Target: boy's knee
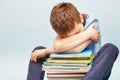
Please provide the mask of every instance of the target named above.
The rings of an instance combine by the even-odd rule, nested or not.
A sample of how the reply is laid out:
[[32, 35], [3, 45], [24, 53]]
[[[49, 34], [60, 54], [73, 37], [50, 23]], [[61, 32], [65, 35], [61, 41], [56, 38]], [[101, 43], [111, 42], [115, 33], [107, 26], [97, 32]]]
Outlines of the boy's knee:
[[115, 45], [111, 43], [108, 43], [104, 45], [108, 47], [108, 50], [112, 51], [111, 52], [111, 56], [115, 56], [114, 55], [117, 57], [119, 53], [119, 50], [116, 45]]
[[34, 52], [36, 50], [45, 49], [47, 47], [42, 46], [38, 46], [34, 48], [32, 52]]

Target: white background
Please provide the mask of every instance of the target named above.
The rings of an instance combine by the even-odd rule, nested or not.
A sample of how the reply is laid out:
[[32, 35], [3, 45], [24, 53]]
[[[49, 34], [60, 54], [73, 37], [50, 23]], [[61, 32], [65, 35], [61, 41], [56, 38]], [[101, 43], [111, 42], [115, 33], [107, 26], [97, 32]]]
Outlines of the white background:
[[[119, 9], [120, 5], [120, 1], [118, 0], [0, 0], [0, 80], [26, 80], [29, 58], [31, 52], [34, 47], [41, 45], [48, 47], [52, 47], [52, 41], [53, 41], [56, 34], [52, 29], [50, 23], [49, 18], [51, 10], [53, 6], [60, 2], [66, 1], [71, 2], [75, 5], [80, 12], [91, 14], [95, 14], [99, 20], [102, 36], [102, 45], [109, 42], [113, 43], [120, 48], [120, 36], [119, 38], [120, 32], [120, 11]], [[118, 56], [118, 58], [113, 68], [111, 76], [109, 80], [119, 80], [120, 68], [120, 56]]]

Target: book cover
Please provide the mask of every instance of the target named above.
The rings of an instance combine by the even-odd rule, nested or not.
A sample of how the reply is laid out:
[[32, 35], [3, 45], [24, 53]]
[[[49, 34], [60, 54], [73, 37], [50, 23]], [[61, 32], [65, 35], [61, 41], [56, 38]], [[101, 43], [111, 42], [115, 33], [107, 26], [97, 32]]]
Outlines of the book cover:
[[47, 73], [51, 72], [58, 73], [87, 73], [91, 67], [78, 67], [74, 68], [70, 67], [72, 68], [62, 67], [60, 68], [42, 68], [43, 71], [47, 71]]
[[86, 57], [90, 57], [92, 53], [92, 50], [85, 50], [79, 53], [55, 53], [55, 52], [50, 54], [50, 57], [53, 58], [79, 58]]
[[85, 67], [89, 65], [90, 64], [83, 64], [85, 63], [77, 64], [72, 64], [60, 63], [54, 63], [44, 62], [44, 64], [42, 65], [47, 66], [65, 66], [78, 67]]
[[[48, 70], [44, 71], [48, 73], [46, 74], [87, 74], [82, 72], [82, 73], [79, 71], [53, 71]], [[89, 67], [89, 69], [90, 69], [90, 68]]]
[[[87, 64], [91, 63], [94, 58], [94, 55], [92, 54], [89, 59], [85, 60], [71, 60], [67, 59], [69, 60], [65, 59], [61, 59], [57, 60], [52, 58], [48, 58], [46, 62], [53, 63], [62, 63], [71, 64], [69, 63], [74, 64], [81, 64], [79, 63], [83, 64]], [[72, 58], [71, 57], [71, 59], [72, 59]]]
[[60, 77], [65, 77], [63, 78], [67, 77], [65, 78], [69, 77], [67, 78], [73, 77], [71, 78], [75, 77], [74, 78], [78, 77], [81, 78], [85, 76], [85, 74], [47, 74], [47, 77], [54, 77], [55, 79], [55, 77], [59, 78]]
[[47, 80], [82, 80], [82, 79], [78, 77], [74, 78], [75, 77], [71, 78], [70, 76], [70, 78], [66, 77], [68, 78], [62, 77], [57, 78], [59, 77], [48, 77]]
[[[79, 67], [73, 66], [75, 67], [71, 66], [44, 66], [43, 64], [42, 68], [45, 69], [71, 69], [69, 70], [80, 69], [81, 68], [82, 70], [83, 67]], [[87, 66], [88, 67], [84, 67], [85, 68], [89, 67]]]

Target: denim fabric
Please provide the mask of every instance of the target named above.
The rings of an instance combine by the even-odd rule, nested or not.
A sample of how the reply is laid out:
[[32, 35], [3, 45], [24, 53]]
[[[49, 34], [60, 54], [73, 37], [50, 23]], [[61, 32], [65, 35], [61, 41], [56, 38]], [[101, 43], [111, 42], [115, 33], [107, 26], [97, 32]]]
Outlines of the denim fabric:
[[113, 65], [117, 57], [119, 52], [118, 48], [114, 45], [110, 43], [106, 44], [99, 50], [99, 51], [97, 55], [98, 56], [94, 56], [96, 57], [94, 58], [92, 66], [90, 70], [82, 80], [108, 80], [109, 76], [110, 76]]
[[[37, 62], [34, 62], [30, 61], [29, 64], [28, 71], [27, 80], [43, 80], [44, 78], [44, 73], [46, 72], [42, 71], [42, 65], [45, 60], [50, 56], [48, 55], [44, 57], [37, 60]], [[39, 46], [35, 48], [32, 52], [36, 51], [34, 50], [45, 49], [45, 47], [41, 46]]]

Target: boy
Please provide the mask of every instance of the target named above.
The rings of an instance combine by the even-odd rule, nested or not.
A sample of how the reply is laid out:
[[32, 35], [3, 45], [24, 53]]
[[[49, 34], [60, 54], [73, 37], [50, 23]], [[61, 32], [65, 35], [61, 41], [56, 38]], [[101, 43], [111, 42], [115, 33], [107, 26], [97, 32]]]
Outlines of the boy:
[[93, 23], [89, 25], [85, 31], [85, 27], [87, 23], [86, 23], [88, 16], [89, 15], [79, 13], [74, 5], [66, 2], [67, 3], [60, 3], [53, 8], [51, 13], [50, 20], [51, 24], [57, 35], [54, 41], [53, 48], [47, 48], [40, 46], [35, 48], [32, 53], [31, 56], [31, 60], [29, 64], [29, 68], [28, 73], [27, 80], [43, 80], [44, 74], [43, 70], [42, 72], [41, 70], [43, 61], [44, 61], [48, 58], [50, 53], [55, 52], [72, 52], [76, 53], [81, 52], [81, 51], [87, 49], [85, 48], [89, 48], [93, 49], [93, 53], [96, 55], [92, 65], [92, 67], [90, 70], [82, 80], [108, 80], [109, 76], [110, 76], [113, 65], [117, 57], [119, 52], [117, 47], [114, 45], [109, 43], [103, 46], [100, 50], [98, 48], [96, 51], [96, 46], [98, 46], [99, 48], [100, 42], [100, 31], [95, 28], [97, 26], [99, 26], [93, 22]]

